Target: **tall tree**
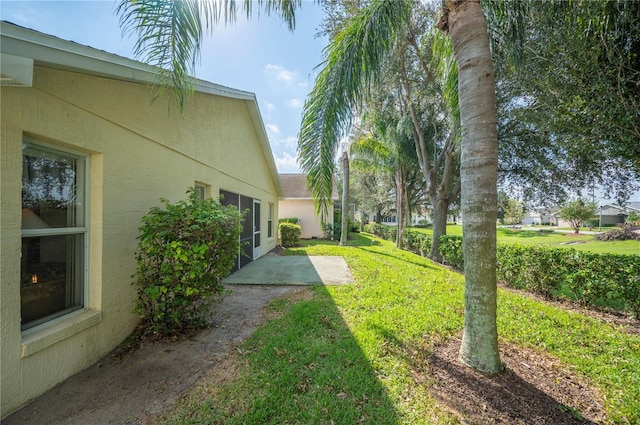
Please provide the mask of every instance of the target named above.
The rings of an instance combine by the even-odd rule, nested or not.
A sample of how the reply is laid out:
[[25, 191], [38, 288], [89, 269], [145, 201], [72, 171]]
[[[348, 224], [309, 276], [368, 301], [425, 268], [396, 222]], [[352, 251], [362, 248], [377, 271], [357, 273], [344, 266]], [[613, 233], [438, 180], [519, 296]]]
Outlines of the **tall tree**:
[[[418, 160], [419, 168], [423, 173], [426, 191], [432, 204], [433, 236], [429, 257], [437, 261], [442, 261], [439, 249], [441, 236], [446, 234], [447, 213], [449, 206], [458, 199], [460, 188], [459, 170], [460, 150], [460, 131], [457, 98], [457, 74], [450, 41], [432, 30], [438, 13], [421, 3], [413, 3], [409, 17], [398, 30], [398, 34], [380, 66], [379, 75], [374, 84], [363, 91], [364, 104], [360, 108], [363, 115], [379, 104], [392, 104], [384, 114], [396, 116], [398, 132], [403, 132], [413, 141]], [[362, 11], [364, 2], [345, 0], [329, 3], [325, 8], [329, 17], [338, 21], [324, 20], [324, 32], [329, 35], [332, 43]], [[402, 240], [400, 231], [398, 241]]]
[[[498, 373], [502, 368], [497, 343], [496, 304], [496, 237], [497, 193], [497, 138], [493, 67], [485, 18], [478, 0], [458, 1], [448, 0], [440, 27], [450, 33], [458, 67], [458, 83], [462, 136], [462, 157], [461, 164], [462, 198], [461, 203], [464, 225], [465, 282], [465, 324], [460, 356], [465, 364], [487, 373]], [[373, 0], [354, 15], [334, 38], [326, 50], [327, 59], [306, 102], [299, 142], [299, 149], [303, 168], [309, 172], [311, 187], [321, 203], [328, 199], [328, 182], [333, 171], [333, 160], [338, 142], [348, 127], [353, 110], [361, 100], [368, 86], [378, 81], [382, 63], [409, 18], [416, 3], [407, 0], [390, 2], [381, 0]]]
[[396, 247], [402, 248], [405, 229], [410, 220], [411, 206], [415, 204], [412, 199], [416, 191], [413, 184], [418, 170], [417, 157], [413, 142], [403, 131], [399, 131], [398, 125], [399, 117], [394, 114], [395, 107], [392, 96], [386, 96], [386, 101], [374, 106], [370, 101], [367, 107], [367, 111], [362, 121], [360, 132], [363, 133], [352, 144], [350, 149], [354, 159], [354, 163], [361, 168], [375, 170], [390, 177], [394, 184], [395, 200], [395, 207], [397, 222]]
[[397, 71], [403, 90], [404, 107], [413, 127], [412, 132], [420, 165], [426, 184], [426, 191], [432, 206], [433, 224], [433, 235], [429, 258], [441, 263], [442, 259], [439, 248], [441, 236], [446, 235], [447, 214], [450, 206], [457, 201], [460, 191], [460, 118], [459, 114], [457, 70], [450, 40], [431, 31], [421, 39], [417, 37], [416, 23], [411, 22], [408, 28], [407, 43], [412, 49], [411, 53], [404, 56]]
[[458, 91], [462, 132], [461, 175], [461, 208], [463, 220], [463, 250], [465, 261], [465, 318], [460, 354], [461, 361], [471, 367], [487, 373], [496, 373], [502, 370], [498, 347], [496, 315], [497, 307], [496, 257], [497, 183], [497, 156], [498, 152], [494, 72], [485, 17], [478, 0], [455, 1], [447, 0], [439, 28], [451, 36], [458, 69]]
[[[634, 190], [640, 176], [640, 118], [640, 2], [611, 0], [593, 1], [578, 0], [569, 2], [537, 2], [534, 7], [524, 8], [522, 44], [518, 49], [520, 67], [508, 60], [513, 49], [500, 34], [505, 26], [494, 27], [495, 62], [498, 73], [498, 110], [500, 142], [500, 178], [504, 183], [518, 185], [526, 191], [527, 199], [536, 198], [540, 204], [557, 202], [568, 197], [568, 193], [578, 193], [601, 185], [611, 197], [624, 197]], [[486, 9], [496, 14], [496, 7]]]

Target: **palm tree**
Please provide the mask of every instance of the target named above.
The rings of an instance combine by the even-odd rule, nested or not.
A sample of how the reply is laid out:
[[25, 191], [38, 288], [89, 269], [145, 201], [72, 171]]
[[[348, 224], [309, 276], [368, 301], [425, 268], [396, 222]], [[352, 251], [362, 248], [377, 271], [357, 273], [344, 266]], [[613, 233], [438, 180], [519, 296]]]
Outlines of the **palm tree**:
[[362, 120], [362, 134], [350, 145], [350, 152], [354, 158], [354, 163], [357, 168], [375, 170], [379, 173], [388, 175], [393, 181], [396, 195], [396, 209], [397, 221], [396, 246], [402, 248], [405, 228], [410, 218], [410, 201], [412, 197], [410, 181], [414, 180], [419, 168], [417, 156], [413, 142], [398, 125], [401, 117], [397, 115], [398, 109], [393, 95], [386, 95], [382, 102], [370, 102], [367, 106], [367, 111]]
[[497, 186], [497, 129], [494, 73], [485, 16], [478, 0], [461, 1], [447, 0], [443, 16], [439, 24], [440, 29], [450, 34], [458, 67], [458, 90], [462, 135], [461, 158], [461, 208], [463, 219], [463, 252], [465, 260], [465, 316], [460, 358], [466, 364], [478, 370], [489, 373], [496, 373], [502, 370], [497, 343], [496, 311], [497, 307], [496, 254]]
[[[465, 327], [460, 358], [465, 364], [487, 373], [496, 373], [502, 369], [497, 346], [496, 313], [496, 285], [495, 224], [497, 193], [497, 135], [493, 71], [485, 18], [478, 0], [446, 0], [441, 28], [451, 35], [459, 73], [459, 95], [462, 135], [462, 211], [464, 222], [465, 272]], [[337, 34], [326, 50], [326, 61], [306, 102], [299, 140], [301, 167], [308, 173], [310, 186], [318, 200], [317, 209], [326, 216], [337, 145], [350, 123], [353, 110], [362, 98], [366, 88], [377, 80], [383, 60], [411, 16], [412, 9], [421, 3], [414, 0], [372, 0]], [[122, 0], [118, 9], [124, 29], [137, 35], [136, 53], [146, 61], [163, 67], [164, 84], [176, 88], [178, 102], [182, 106], [189, 87], [188, 72], [196, 62], [203, 33], [221, 21], [234, 21], [239, 8], [234, 0], [209, 1], [187, 0]], [[266, 11], [279, 13], [293, 29], [296, 9], [302, 0], [259, 0], [258, 5]], [[252, 12], [252, 1], [245, 0], [241, 9], [249, 16]]]
[[[493, 68], [485, 17], [478, 0], [455, 1], [447, 0], [440, 24], [441, 29], [450, 34], [458, 67], [458, 84], [462, 137], [461, 182], [461, 202], [465, 263], [465, 322], [460, 358], [466, 364], [485, 373], [496, 373], [502, 370], [497, 342], [496, 303], [497, 289], [496, 276], [497, 154], [496, 115]], [[333, 172], [333, 158], [340, 138], [350, 124], [351, 113], [361, 101], [368, 86], [378, 80], [382, 62], [393, 46], [393, 42], [408, 20], [416, 3], [408, 0], [396, 1], [374, 0], [349, 20], [343, 30], [338, 33], [326, 50], [327, 59], [305, 104], [299, 146], [302, 167], [308, 172], [310, 186], [321, 204], [328, 201], [330, 192], [330, 178]]]

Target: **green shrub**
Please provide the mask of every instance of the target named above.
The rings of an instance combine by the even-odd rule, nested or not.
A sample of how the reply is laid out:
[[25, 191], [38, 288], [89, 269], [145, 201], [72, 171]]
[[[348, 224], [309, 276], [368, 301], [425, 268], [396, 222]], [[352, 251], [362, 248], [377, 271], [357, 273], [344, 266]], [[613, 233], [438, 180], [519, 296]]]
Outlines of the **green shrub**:
[[447, 264], [460, 270], [464, 270], [463, 247], [462, 242], [463, 240], [461, 236], [451, 235], [442, 235], [440, 238], [440, 252], [443, 258], [443, 263]]
[[[529, 246], [514, 244], [500, 244], [497, 248], [497, 279], [506, 285], [552, 298], [569, 297], [587, 306], [607, 306], [628, 311], [640, 319], [640, 255], [601, 254], [577, 251], [572, 249], [541, 246]], [[462, 236], [444, 235], [440, 239], [441, 243], [440, 248], [444, 263], [460, 270], [464, 269]], [[431, 243], [431, 236], [406, 228], [404, 238], [405, 249], [423, 256], [428, 254]], [[371, 223], [365, 226], [365, 231], [383, 239], [394, 241], [396, 228], [381, 224]]]
[[607, 305], [618, 304], [622, 308], [631, 312], [640, 318], [640, 257], [633, 255], [601, 254], [572, 251], [572, 255], [566, 260], [572, 262], [572, 268], [567, 275], [567, 285], [573, 297], [584, 305]]
[[341, 236], [341, 230], [342, 228], [341, 223], [323, 223], [322, 226], [324, 237], [329, 240], [340, 240]]
[[284, 223], [288, 223], [297, 224], [299, 223], [299, 219], [297, 218], [280, 218], [278, 221], [279, 224]]
[[572, 249], [537, 246], [509, 245], [499, 245], [497, 249], [497, 279], [509, 286], [544, 295], [551, 298], [567, 296], [586, 306], [608, 306], [626, 310], [640, 317], [640, 257], [633, 255], [602, 254], [576, 251]]
[[370, 222], [364, 226], [364, 232], [372, 234], [378, 237], [382, 237], [380, 232], [379, 230], [379, 226], [384, 226], [382, 225], [374, 222]]
[[219, 281], [230, 273], [237, 257], [242, 215], [235, 207], [223, 207], [217, 199], [199, 200], [193, 188], [188, 190], [188, 199], [173, 204], [162, 198], [163, 208], [154, 207], [142, 219], [142, 224], [139, 229], [138, 248], [136, 254], [137, 270], [133, 277], [138, 297], [134, 311], [143, 318], [140, 325], [143, 334], [151, 332], [163, 336], [187, 333], [206, 325], [205, 315], [209, 308], [207, 301], [214, 295], [224, 290]]
[[567, 272], [571, 265], [567, 264], [566, 249], [512, 244], [514, 245], [499, 245], [497, 249], [497, 276], [498, 280], [512, 287], [543, 295], [551, 298], [558, 296], [563, 283], [566, 279]]
[[287, 222], [279, 223], [279, 230], [281, 241], [281, 245], [284, 247], [294, 247], [299, 245], [300, 236], [301, 232], [301, 227], [300, 225]]
[[365, 226], [365, 232], [373, 234], [376, 236], [386, 240], [395, 241], [397, 233], [397, 226], [391, 226], [378, 223], [371, 223]]
[[410, 229], [405, 229], [403, 243], [404, 249], [422, 256], [426, 257], [429, 252], [431, 248], [432, 239], [431, 235], [421, 232]]

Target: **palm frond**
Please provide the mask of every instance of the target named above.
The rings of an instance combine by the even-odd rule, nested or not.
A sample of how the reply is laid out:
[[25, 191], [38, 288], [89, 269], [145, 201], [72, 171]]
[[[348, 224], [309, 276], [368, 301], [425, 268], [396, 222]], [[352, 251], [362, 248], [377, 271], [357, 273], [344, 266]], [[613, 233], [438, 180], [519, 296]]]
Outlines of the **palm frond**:
[[322, 218], [326, 217], [331, 196], [332, 178], [335, 168], [335, 157], [339, 143], [350, 127], [353, 110], [361, 100], [372, 82], [378, 78], [382, 61], [391, 48], [398, 29], [402, 27], [408, 18], [413, 3], [409, 0], [388, 1], [383, 0], [374, 0], [350, 19], [325, 50], [325, 61], [314, 86], [305, 103], [298, 146], [301, 167], [308, 175], [308, 183], [315, 200], [316, 210]]
[[[225, 25], [236, 21], [238, 7], [236, 0], [121, 0], [115, 11], [120, 18], [120, 25], [124, 36], [135, 36], [134, 57], [158, 68], [158, 96], [169, 88], [173, 94], [182, 111], [186, 97], [193, 91], [193, 80], [190, 76], [194, 74], [195, 68], [200, 58], [200, 50], [205, 33], [212, 30], [222, 21]], [[295, 26], [295, 12], [303, 0], [257, 0], [258, 11], [263, 8], [267, 14], [278, 13], [292, 31]], [[248, 19], [252, 16], [253, 0], [244, 0], [242, 7]]]
[[433, 39], [432, 49], [433, 53], [432, 60], [436, 68], [438, 76], [442, 81], [442, 96], [452, 120], [453, 131], [459, 133], [460, 125], [460, 111], [458, 97], [458, 72], [456, 60], [453, 51], [453, 45], [450, 37], [440, 31], [435, 31], [432, 33]]

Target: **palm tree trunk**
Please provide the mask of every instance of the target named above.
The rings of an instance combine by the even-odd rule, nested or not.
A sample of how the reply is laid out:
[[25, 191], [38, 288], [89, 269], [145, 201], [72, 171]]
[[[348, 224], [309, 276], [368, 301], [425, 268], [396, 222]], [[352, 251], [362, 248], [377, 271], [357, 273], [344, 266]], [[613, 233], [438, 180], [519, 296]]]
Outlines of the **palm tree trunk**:
[[348, 153], [345, 149], [342, 156], [343, 174], [343, 183], [342, 206], [342, 214], [341, 229], [340, 246], [345, 246], [347, 245], [349, 226], [348, 227], [349, 209], [349, 162]]
[[484, 373], [499, 373], [502, 369], [497, 340], [496, 312], [497, 308], [496, 262], [497, 174], [497, 135], [495, 89], [492, 59], [486, 25], [486, 20], [478, 0], [447, 0], [448, 14], [448, 29], [452, 38], [459, 74], [459, 99], [462, 131], [461, 162], [461, 207], [463, 219], [463, 241], [465, 272], [465, 315], [463, 336], [460, 351], [460, 358], [463, 363]]

